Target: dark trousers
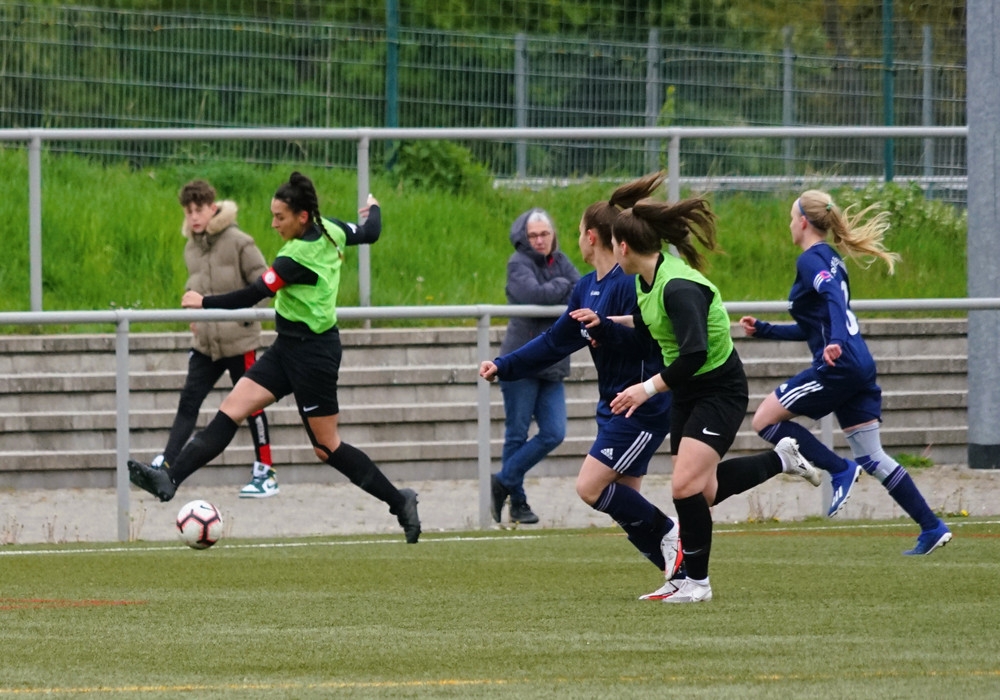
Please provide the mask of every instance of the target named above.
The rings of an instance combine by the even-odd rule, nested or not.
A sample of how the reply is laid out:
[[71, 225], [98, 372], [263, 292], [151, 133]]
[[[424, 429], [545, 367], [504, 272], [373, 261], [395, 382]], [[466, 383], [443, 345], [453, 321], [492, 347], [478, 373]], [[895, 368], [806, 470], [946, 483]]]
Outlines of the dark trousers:
[[[193, 433], [201, 406], [208, 394], [222, 375], [228, 371], [233, 385], [256, 360], [256, 353], [251, 351], [242, 355], [226, 357], [213, 361], [210, 357], [193, 349], [189, 353], [188, 373], [180, 397], [177, 411], [164, 452], [164, 460], [169, 464], [173, 463]], [[254, 446], [256, 462], [272, 465], [267, 420], [262, 409], [247, 418]]]

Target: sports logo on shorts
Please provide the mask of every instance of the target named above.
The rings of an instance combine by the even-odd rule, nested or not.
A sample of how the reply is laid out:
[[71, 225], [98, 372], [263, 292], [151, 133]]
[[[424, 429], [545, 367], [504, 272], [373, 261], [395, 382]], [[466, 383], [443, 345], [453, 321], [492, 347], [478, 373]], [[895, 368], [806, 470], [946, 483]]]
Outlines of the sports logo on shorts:
[[601, 454], [610, 460], [614, 460], [614, 453], [613, 448], [609, 448], [601, 449]]

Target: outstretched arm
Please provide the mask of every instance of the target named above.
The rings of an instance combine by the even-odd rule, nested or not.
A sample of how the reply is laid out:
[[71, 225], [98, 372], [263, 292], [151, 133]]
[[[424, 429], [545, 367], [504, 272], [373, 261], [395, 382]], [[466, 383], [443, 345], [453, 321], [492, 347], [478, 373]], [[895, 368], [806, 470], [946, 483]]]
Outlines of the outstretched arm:
[[765, 339], [804, 341], [809, 338], [807, 334], [797, 323], [783, 324], [772, 324], [747, 315], [740, 319], [740, 324], [747, 336]]
[[346, 234], [346, 245], [351, 246], [374, 243], [379, 239], [382, 227], [380, 206], [377, 200], [369, 193], [366, 206], [359, 209], [359, 218], [364, 219], [362, 224], [346, 223], [342, 224]]
[[244, 288], [224, 294], [205, 296], [190, 290], [183, 295], [181, 305], [185, 308], [212, 308], [235, 309], [252, 307], [265, 298], [272, 297], [283, 287], [294, 284], [315, 285], [319, 276], [311, 269], [286, 256], [279, 256], [264, 274]]
[[546, 332], [506, 355], [496, 358], [493, 363], [496, 369], [494, 373], [498, 378], [511, 381], [532, 376], [586, 346], [588, 342], [579, 331], [579, 324], [570, 317], [568, 313], [564, 313]]
[[247, 286], [233, 292], [217, 295], [204, 296], [193, 290], [186, 291], [182, 297], [181, 306], [185, 308], [207, 308], [236, 309], [252, 307], [264, 299], [274, 295], [263, 282], [263, 276]]

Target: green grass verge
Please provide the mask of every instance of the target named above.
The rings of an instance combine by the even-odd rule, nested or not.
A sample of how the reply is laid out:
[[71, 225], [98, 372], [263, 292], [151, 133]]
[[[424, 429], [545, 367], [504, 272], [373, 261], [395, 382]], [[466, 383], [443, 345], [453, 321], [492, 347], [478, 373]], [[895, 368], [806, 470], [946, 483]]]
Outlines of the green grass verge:
[[[43, 305], [46, 310], [85, 310], [122, 308], [177, 309], [186, 279], [180, 231], [183, 215], [176, 198], [180, 186], [198, 176], [214, 183], [221, 197], [237, 201], [240, 226], [253, 236], [269, 261], [282, 243], [270, 227], [270, 197], [295, 166], [272, 168], [221, 162], [161, 165], [132, 171], [127, 165], [102, 165], [76, 156], [43, 154]], [[549, 210], [556, 224], [560, 245], [582, 272], [588, 270], [577, 247], [579, 217], [590, 203], [607, 198], [615, 185], [606, 181], [535, 190], [482, 187], [456, 194], [403, 182], [375, 173], [370, 188], [383, 205], [384, 235], [371, 251], [373, 305], [504, 304], [506, 261], [510, 254], [509, 227], [518, 214], [535, 205]], [[883, 201], [894, 222], [886, 244], [904, 257], [893, 277], [880, 264], [867, 271], [850, 262], [853, 299], [962, 297], [966, 295], [965, 213], [940, 203], [926, 201], [917, 187], [894, 185], [836, 192], [839, 203]], [[711, 256], [709, 274], [727, 301], [785, 299], [794, 277], [794, 262], [799, 250], [791, 244], [787, 221], [796, 193], [717, 193], [709, 196], [719, 217], [719, 239], [726, 254]], [[14, 187], [0, 203], [0, 238], [6, 244], [0, 262], [0, 311], [29, 310], [27, 155], [22, 149], [0, 147], [0, 172]], [[356, 218], [356, 175], [353, 171], [308, 169], [317, 186], [323, 214], [349, 220]], [[352, 307], [359, 303], [357, 250], [351, 248], [344, 267], [339, 305]], [[427, 321], [386, 321], [378, 325], [426, 325]], [[133, 330], [165, 330], [165, 325], [140, 326]]]
[[635, 600], [662, 581], [615, 530], [553, 531], [426, 536], [415, 548], [388, 538], [331, 538], [262, 543], [228, 540], [202, 553], [171, 545], [9, 547], [0, 550], [0, 659], [0, 697], [394, 698], [407, 697], [478, 698], [822, 698], [995, 697], [1000, 683], [1000, 638], [995, 625], [1000, 567], [996, 552], [1000, 522], [962, 519], [950, 546], [926, 558], [900, 556], [915, 540], [911, 522], [717, 526], [713, 546], [712, 578], [715, 601], [679, 607]]

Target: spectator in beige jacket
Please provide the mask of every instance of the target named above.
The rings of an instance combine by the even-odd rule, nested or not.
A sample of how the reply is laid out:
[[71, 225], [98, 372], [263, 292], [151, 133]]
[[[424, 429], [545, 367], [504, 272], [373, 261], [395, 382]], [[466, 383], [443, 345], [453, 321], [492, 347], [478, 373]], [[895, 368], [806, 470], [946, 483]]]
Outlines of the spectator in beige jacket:
[[[196, 180], [186, 184], [179, 193], [179, 201], [184, 210], [183, 235], [187, 238], [184, 253], [188, 274], [186, 289], [205, 295], [223, 294], [243, 288], [261, 276], [267, 268], [264, 258], [251, 236], [240, 230], [236, 222], [237, 206], [231, 200], [216, 201], [216, 191], [207, 181]], [[220, 377], [227, 371], [234, 385], [255, 360], [260, 341], [261, 325], [255, 321], [207, 321], [191, 323], [192, 346], [189, 352], [188, 372], [166, 447], [151, 465], [159, 467], [174, 461], [193, 433], [201, 405]], [[256, 456], [250, 482], [240, 490], [240, 498], [266, 498], [277, 494], [279, 490], [272, 462], [267, 421], [264, 412], [260, 410], [247, 417]]]

